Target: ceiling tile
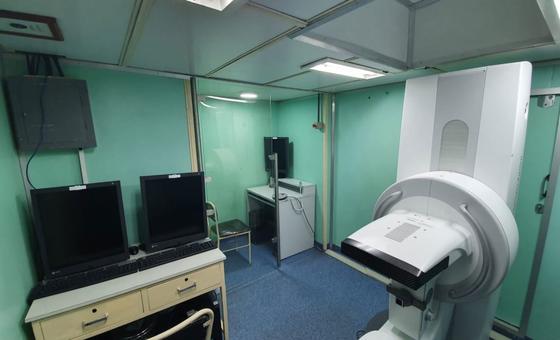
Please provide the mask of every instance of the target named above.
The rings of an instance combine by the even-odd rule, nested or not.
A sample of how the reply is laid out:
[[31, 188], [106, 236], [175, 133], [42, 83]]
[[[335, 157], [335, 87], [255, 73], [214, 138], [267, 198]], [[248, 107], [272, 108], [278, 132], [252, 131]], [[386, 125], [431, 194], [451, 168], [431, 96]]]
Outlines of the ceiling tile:
[[415, 65], [431, 65], [446, 61], [456, 60], [485, 54], [517, 49], [548, 41], [552, 43], [552, 38], [536, 2], [524, 0], [468, 0], [447, 0], [437, 2], [416, 12], [416, 19], [414, 61]]
[[314, 92], [293, 90], [266, 86], [260, 86], [247, 84], [243, 84], [234, 82], [222, 81], [211, 79], [199, 79], [197, 83], [197, 90], [198, 94], [203, 96], [208, 95], [220, 96], [232, 98], [240, 98], [240, 93], [247, 92], [256, 93], [259, 100], [274, 100], [272, 101], [283, 100], [306, 96], [314, 94]]
[[249, 6], [239, 6], [232, 9], [228, 8], [221, 12], [181, 0], [155, 1], [144, 24], [143, 32], [133, 51], [129, 64], [133, 66], [169, 71], [203, 75], [244, 53], [258, 45], [291, 28], [293, 23], [288, 20]]
[[213, 75], [221, 78], [234, 79], [260, 83], [266, 83], [296, 74], [302, 72], [301, 66], [308, 63], [327, 57], [344, 60], [353, 56], [346, 53], [338, 53], [313, 46], [287, 38], [284, 39], [253, 54], [248, 56]]
[[293, 16], [306, 20], [342, 2], [342, 0], [315, 0], [311, 1], [293, 0], [255, 0], [254, 2], [258, 3]]
[[408, 34], [408, 24], [409, 10], [398, 2], [394, 0], [377, 0], [357, 8], [347, 13], [313, 29], [310, 32], [343, 41], [347, 43], [353, 44], [360, 48], [372, 50], [401, 61], [406, 61]]
[[117, 63], [120, 55], [127, 30], [129, 21], [134, 4], [134, 0], [98, 0], [94, 1], [84, 0], [75, 0], [71, 1], [61, 0], [20, 0], [16, 1], [4, 1], [1, 9], [55, 17], [60, 27], [65, 41], [54, 41], [0, 34], [0, 43], [8, 49], [62, 55], [70, 58], [108, 63]]

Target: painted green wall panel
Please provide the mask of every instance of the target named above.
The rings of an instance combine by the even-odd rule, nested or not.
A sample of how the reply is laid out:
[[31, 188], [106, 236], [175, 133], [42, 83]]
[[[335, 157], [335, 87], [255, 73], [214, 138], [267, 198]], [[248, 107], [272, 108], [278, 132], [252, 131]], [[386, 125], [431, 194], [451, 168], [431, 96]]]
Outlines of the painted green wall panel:
[[273, 134], [277, 136], [288, 137], [293, 144], [293, 168], [290, 176], [305, 181], [316, 184], [315, 235], [315, 240], [322, 243], [322, 172], [323, 162], [322, 158], [323, 138], [323, 133], [317, 130], [312, 127], [313, 122], [317, 121], [317, 111], [318, 107], [317, 96], [312, 96], [303, 98], [277, 102], [273, 107]]
[[361, 90], [341, 93], [336, 95], [335, 166], [334, 207], [334, 242], [337, 246], [346, 237], [371, 221], [374, 205], [378, 197], [387, 187], [395, 182], [398, 158], [398, 152], [403, 102], [404, 98], [404, 82]]
[[26, 329], [23, 325], [23, 319], [27, 310], [26, 300], [28, 293], [34, 282], [34, 273], [31, 253], [28, 242], [28, 235], [30, 226], [24, 188], [19, 168], [18, 157], [14, 147], [11, 135], [3, 92], [0, 95], [0, 245], [0, 332], [2, 338], [9, 339], [26, 339]]
[[537, 98], [531, 98], [529, 110], [527, 132], [518, 199], [515, 215], [519, 233], [519, 244], [517, 256], [511, 269], [503, 284], [498, 309], [496, 315], [501, 319], [515, 325], [520, 325], [522, 312], [528, 285], [538, 232], [542, 215], [536, 214], [534, 208], [537, 203], [542, 202], [540, 197], [541, 183], [544, 177], [549, 173], [552, 157], [558, 120], [559, 104], [546, 108], [537, 107]]
[[[558, 258], [560, 258], [560, 248], [557, 243], [560, 239], [560, 182], [558, 182], [555, 191], [555, 195], [549, 225], [549, 229], [544, 250], [543, 258], [539, 274], [535, 297], [530, 320], [528, 335], [536, 340], [552, 340], [558, 338], [557, 330], [558, 328], [558, 312], [560, 309], [560, 294], [558, 294], [558, 288], [560, 284], [560, 272], [558, 269]], [[550, 67], [536, 68], [533, 74], [533, 87], [537, 88], [556, 87], [560, 86], [560, 66], [548, 66]], [[560, 104], [557, 97], [557, 102], [552, 109], [540, 109], [544, 112], [549, 110], [553, 110], [558, 113], [560, 109]], [[560, 150], [555, 150], [557, 154]]]
[[94, 125], [96, 133], [97, 147], [86, 150], [86, 160], [90, 182], [121, 180], [124, 207], [129, 243], [139, 242], [137, 230], [141, 211], [140, 176], [182, 172], [189, 172], [191, 168], [188, 144], [184, 89], [182, 80], [79, 67], [66, 67], [66, 73], [70, 76], [87, 80]]
[[[117, 180], [121, 181], [129, 244], [139, 242], [137, 230], [141, 204], [139, 185], [139, 176], [190, 171], [191, 167], [188, 142], [184, 88], [183, 80], [143, 75], [81, 66], [65, 65], [64, 70], [66, 76], [87, 81], [91, 108], [98, 147], [85, 150], [87, 168], [90, 182]], [[82, 183], [77, 151], [41, 151], [30, 163], [30, 178], [36, 187], [61, 186]], [[25, 69], [22, 59], [9, 58], [6, 62], [10, 75], [25, 74]]]
[[208, 100], [204, 102], [212, 107], [198, 105], [199, 111], [205, 175], [212, 179], [206, 185], [206, 198], [216, 204], [222, 222], [237, 218], [247, 223], [246, 204], [246, 188], [263, 185], [268, 181], [264, 163], [264, 146], [263, 137], [272, 135], [272, 126], [271, 103], [267, 101], [258, 101], [254, 103], [237, 103], [214, 100]]

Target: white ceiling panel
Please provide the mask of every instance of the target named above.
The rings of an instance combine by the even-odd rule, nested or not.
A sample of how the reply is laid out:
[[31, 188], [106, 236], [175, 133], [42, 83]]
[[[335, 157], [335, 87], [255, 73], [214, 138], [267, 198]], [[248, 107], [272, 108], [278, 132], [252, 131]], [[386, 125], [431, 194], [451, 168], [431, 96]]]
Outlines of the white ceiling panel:
[[302, 65], [327, 57], [344, 60], [353, 56], [345, 53], [339, 53], [320, 48], [301, 42], [292, 40], [288, 38], [284, 39], [253, 54], [248, 56], [216, 73], [213, 76], [221, 78], [234, 79], [248, 81], [258, 83], [266, 83], [302, 72], [301, 67]]
[[371, 50], [402, 61], [406, 61], [407, 52], [408, 30], [409, 11], [405, 6], [394, 0], [375, 0], [348, 13], [332, 20], [311, 30], [311, 32], [317, 34], [346, 42], [368, 50]]
[[311, 71], [274, 83], [274, 85], [290, 87], [295, 87], [303, 89], [315, 89], [336, 84], [346, 83], [355, 80], [355, 78], [353, 78], [337, 75], [314, 71]]
[[218, 67], [260, 44], [289, 29], [293, 23], [288, 20], [249, 6], [238, 7], [221, 12], [181, 0], [167, 0], [155, 2], [144, 24], [142, 34], [135, 47], [129, 62], [130, 65], [161, 70], [204, 75]]
[[240, 98], [240, 94], [244, 92], [249, 92], [257, 94], [259, 100], [283, 100], [306, 96], [314, 94], [314, 92], [308, 91], [302, 91], [265, 86], [261, 86], [224, 81], [220, 81], [211, 79], [199, 79], [197, 83], [197, 90], [198, 94], [203, 96], [210, 95], [234, 98]]
[[2, 9], [19, 12], [56, 17], [65, 41], [55, 41], [0, 34], [0, 43], [9, 49], [33, 52], [62, 55], [70, 58], [109, 63], [117, 63], [120, 55], [127, 30], [129, 21], [134, 4], [134, 0], [121, 0], [117, 1], [109, 0], [75, 0], [71, 1], [61, 0], [20, 0], [16, 1], [2, 1]]
[[342, 0], [314, 0], [310, 1], [300, 0], [255, 0], [255, 2], [296, 17], [302, 19], [306, 20], [344, 1]]
[[437, 63], [445, 61], [462, 59], [483, 54], [511, 50], [552, 41], [552, 38], [536, 2], [525, 0], [444, 0], [418, 10], [416, 16], [414, 63], [418, 66]]

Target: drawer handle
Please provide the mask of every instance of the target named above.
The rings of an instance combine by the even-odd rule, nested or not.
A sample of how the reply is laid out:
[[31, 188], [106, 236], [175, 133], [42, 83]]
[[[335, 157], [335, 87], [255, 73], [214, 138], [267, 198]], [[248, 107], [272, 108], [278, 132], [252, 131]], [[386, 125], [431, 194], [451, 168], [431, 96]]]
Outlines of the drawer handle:
[[84, 329], [92, 327], [102, 323], [104, 323], [108, 320], [109, 314], [105, 312], [104, 316], [98, 319], [90, 321], [83, 321], [82, 324], [82, 328]]
[[196, 289], [197, 284], [195, 282], [190, 285], [186, 287], [182, 288], [181, 287], [177, 287], [177, 292], [178, 294], [182, 294], [190, 290], [195, 289]]

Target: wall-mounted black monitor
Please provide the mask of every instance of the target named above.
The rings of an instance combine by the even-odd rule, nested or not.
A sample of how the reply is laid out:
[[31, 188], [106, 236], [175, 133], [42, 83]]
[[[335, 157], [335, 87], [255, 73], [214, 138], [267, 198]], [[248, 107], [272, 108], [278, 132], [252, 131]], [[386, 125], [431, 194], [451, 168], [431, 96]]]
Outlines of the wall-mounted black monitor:
[[265, 170], [269, 172], [272, 176], [272, 170], [273, 162], [269, 160], [268, 156], [276, 152], [278, 156], [278, 177], [283, 178], [288, 177], [290, 162], [290, 143], [288, 137], [264, 137], [264, 148], [265, 166]]
[[96, 142], [86, 81], [61, 77], [30, 76], [8, 77], [4, 82], [9, 106], [9, 110], [15, 138], [19, 150], [28, 151], [35, 150], [40, 143], [40, 149], [72, 149], [96, 147]]
[[34, 213], [34, 224], [42, 262], [45, 278], [50, 278], [62, 276], [119, 262], [129, 258], [126, 230], [122, 201], [120, 182], [116, 181], [92, 184], [31, 190], [31, 196]]
[[140, 177], [143, 203], [144, 221], [140, 231], [143, 245], [147, 252], [151, 252], [188, 243], [206, 238], [208, 234], [206, 217], [204, 172], [189, 173], [149, 176]]

